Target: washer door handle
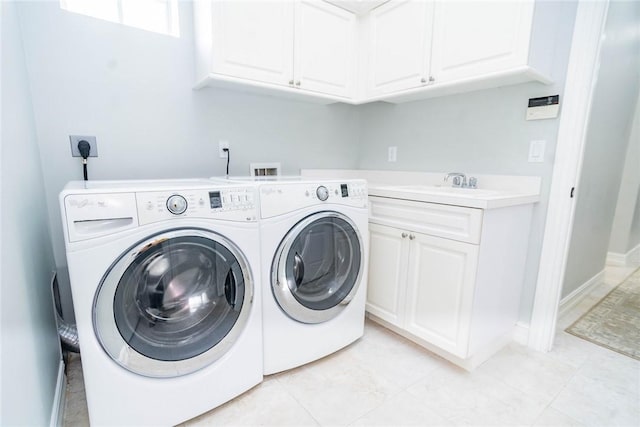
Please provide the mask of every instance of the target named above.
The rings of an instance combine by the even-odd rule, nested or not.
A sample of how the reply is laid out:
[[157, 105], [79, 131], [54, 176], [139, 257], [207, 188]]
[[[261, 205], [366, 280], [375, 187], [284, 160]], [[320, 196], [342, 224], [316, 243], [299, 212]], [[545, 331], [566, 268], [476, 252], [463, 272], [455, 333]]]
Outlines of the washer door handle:
[[302, 282], [304, 275], [304, 262], [299, 254], [296, 252], [294, 256], [294, 261], [293, 270], [296, 287], [296, 288], [299, 287]]
[[224, 287], [224, 291], [225, 297], [227, 301], [232, 308], [235, 308], [237, 302], [236, 283], [233, 271], [229, 269], [225, 282]]

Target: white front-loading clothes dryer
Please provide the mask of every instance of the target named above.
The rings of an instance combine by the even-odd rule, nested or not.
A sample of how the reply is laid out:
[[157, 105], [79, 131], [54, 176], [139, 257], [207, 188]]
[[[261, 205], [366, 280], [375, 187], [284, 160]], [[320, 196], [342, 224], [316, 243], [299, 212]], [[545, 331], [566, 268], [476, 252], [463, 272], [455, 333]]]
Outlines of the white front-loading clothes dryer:
[[367, 188], [365, 180], [308, 180], [298, 177], [287, 177], [274, 180], [256, 180], [259, 191], [263, 295], [264, 374], [271, 374], [297, 367], [335, 352], [360, 338], [364, 329], [369, 240], [368, 223]]
[[262, 326], [256, 189], [252, 186], [215, 184], [207, 180], [183, 181], [70, 182], [60, 196], [71, 288], [79, 337], [89, 417], [92, 425], [175, 425], [216, 407], [253, 387], [262, 380]]

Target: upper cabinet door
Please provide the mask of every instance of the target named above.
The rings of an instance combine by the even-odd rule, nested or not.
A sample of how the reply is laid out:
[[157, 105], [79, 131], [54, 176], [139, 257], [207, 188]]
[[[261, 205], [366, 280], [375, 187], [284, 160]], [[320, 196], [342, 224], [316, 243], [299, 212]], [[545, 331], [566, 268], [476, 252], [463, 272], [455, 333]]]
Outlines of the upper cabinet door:
[[527, 64], [529, 43], [534, 3], [530, 1], [438, 1], [435, 5], [431, 65], [431, 75], [435, 78], [435, 83], [472, 77]]
[[295, 85], [303, 89], [339, 96], [352, 97], [354, 91], [356, 56], [356, 16], [352, 13], [333, 5], [320, 1], [296, 1], [295, 20], [295, 48], [294, 52], [295, 64]]
[[433, 6], [431, 2], [417, 0], [413, 1], [397, 1], [393, 0], [371, 11], [369, 18], [369, 26], [370, 30], [369, 39], [370, 46], [369, 67], [369, 94], [374, 95], [379, 95], [417, 87], [428, 83], [428, 76], [431, 40], [430, 24], [432, 20]]
[[293, 77], [294, 9], [294, 1], [213, 1], [212, 6], [212, 23], [213, 51], [212, 72], [237, 77], [288, 86]]

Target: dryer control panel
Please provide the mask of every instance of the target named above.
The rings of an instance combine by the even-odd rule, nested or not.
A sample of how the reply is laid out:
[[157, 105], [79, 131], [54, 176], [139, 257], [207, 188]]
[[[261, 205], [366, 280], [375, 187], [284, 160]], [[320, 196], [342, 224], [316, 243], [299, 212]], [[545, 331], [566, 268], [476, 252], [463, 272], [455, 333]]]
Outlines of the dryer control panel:
[[257, 215], [256, 202], [257, 198], [255, 189], [246, 187], [235, 188], [231, 187], [217, 188], [200, 189], [173, 191], [136, 192], [136, 199], [139, 221], [140, 225], [176, 218], [213, 218], [221, 220], [242, 221], [257, 221]]
[[327, 204], [331, 204], [366, 209], [368, 198], [366, 180], [347, 180], [345, 181], [290, 182], [265, 184], [260, 187], [261, 218], [268, 218], [287, 213], [303, 208]]

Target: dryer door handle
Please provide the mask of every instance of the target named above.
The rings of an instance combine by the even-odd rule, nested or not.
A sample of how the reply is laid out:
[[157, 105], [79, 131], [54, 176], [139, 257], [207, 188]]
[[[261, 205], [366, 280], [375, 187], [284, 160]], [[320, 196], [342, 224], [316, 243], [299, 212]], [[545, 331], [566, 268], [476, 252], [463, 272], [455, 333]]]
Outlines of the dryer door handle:
[[293, 268], [294, 278], [296, 286], [296, 288], [299, 287], [302, 282], [304, 275], [304, 262], [299, 254], [296, 252], [294, 256], [294, 263]]

